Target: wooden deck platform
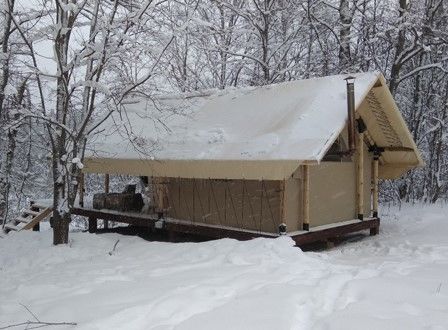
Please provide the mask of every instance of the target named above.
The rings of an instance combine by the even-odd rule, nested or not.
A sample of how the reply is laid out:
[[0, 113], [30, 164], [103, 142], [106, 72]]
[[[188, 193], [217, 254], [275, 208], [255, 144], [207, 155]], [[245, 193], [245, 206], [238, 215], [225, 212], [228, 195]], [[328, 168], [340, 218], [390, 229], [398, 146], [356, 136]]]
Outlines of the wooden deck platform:
[[[168, 218], [161, 220], [155, 215], [144, 214], [112, 211], [113, 210], [99, 210], [88, 208], [77, 207], [72, 210], [72, 214], [88, 217], [89, 221], [89, 232], [93, 233], [97, 231], [97, 220], [99, 219], [129, 224], [135, 226], [151, 228], [153, 230], [161, 230], [170, 233], [178, 233], [194, 235], [212, 239], [225, 238], [232, 238], [240, 240], [247, 240], [258, 237], [274, 238], [280, 236], [277, 234], [250, 230], [246, 230], [230, 227], [212, 225]], [[333, 224], [316, 227], [312, 227], [309, 231], [300, 231], [287, 233], [296, 243], [296, 245], [301, 247], [314, 243], [342, 237], [350, 233], [366, 230], [370, 230], [370, 235], [375, 235], [379, 233], [380, 218], [367, 218], [363, 220], [351, 220]]]

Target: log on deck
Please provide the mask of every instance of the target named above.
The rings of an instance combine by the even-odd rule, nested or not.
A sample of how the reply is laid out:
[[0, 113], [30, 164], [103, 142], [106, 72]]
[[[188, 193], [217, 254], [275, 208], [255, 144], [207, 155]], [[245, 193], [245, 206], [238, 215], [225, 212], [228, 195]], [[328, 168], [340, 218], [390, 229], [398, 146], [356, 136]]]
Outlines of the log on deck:
[[[222, 238], [232, 238], [240, 240], [247, 240], [258, 237], [274, 238], [279, 236], [278, 234], [236, 229], [238, 228], [225, 227], [196, 223], [187, 221], [168, 219], [164, 219], [163, 230], [173, 233], [174, 232], [200, 236], [213, 239]], [[292, 233], [288, 234], [295, 242], [297, 246], [304, 246], [309, 244], [343, 236], [347, 234], [364, 230], [370, 230], [370, 235], [375, 235], [379, 233], [380, 218], [368, 218], [363, 220], [358, 220], [348, 223], [335, 224], [331, 227], [326, 226], [313, 228], [308, 232]], [[72, 209], [72, 213], [76, 215], [84, 216], [89, 218], [89, 231], [93, 233], [96, 229], [96, 220], [99, 219], [125, 223], [136, 226], [143, 227], [155, 228], [155, 223], [159, 220], [156, 216], [134, 213], [136, 214], [105, 210], [99, 210], [79, 207]]]

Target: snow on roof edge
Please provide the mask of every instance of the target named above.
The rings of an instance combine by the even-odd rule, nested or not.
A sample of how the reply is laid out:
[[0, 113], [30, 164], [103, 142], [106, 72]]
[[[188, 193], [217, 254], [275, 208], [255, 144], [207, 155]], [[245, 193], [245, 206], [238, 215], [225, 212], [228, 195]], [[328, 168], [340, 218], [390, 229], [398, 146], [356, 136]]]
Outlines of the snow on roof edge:
[[[333, 133], [327, 141], [328, 142], [324, 145], [316, 158], [317, 162], [320, 163], [337, 138], [342, 132], [346, 124], [345, 122], [338, 130]], [[355, 112], [358, 110], [364, 100], [367, 96], [371, 89], [376, 85], [379, 80], [384, 88], [382, 79], [380, 78], [383, 76], [381, 72], [377, 71], [370, 72], [376, 76], [376, 80], [370, 84], [363, 94], [361, 98], [355, 99]], [[351, 76], [353, 74], [347, 74], [347, 76]], [[356, 87], [356, 78], [355, 80], [355, 89]]]

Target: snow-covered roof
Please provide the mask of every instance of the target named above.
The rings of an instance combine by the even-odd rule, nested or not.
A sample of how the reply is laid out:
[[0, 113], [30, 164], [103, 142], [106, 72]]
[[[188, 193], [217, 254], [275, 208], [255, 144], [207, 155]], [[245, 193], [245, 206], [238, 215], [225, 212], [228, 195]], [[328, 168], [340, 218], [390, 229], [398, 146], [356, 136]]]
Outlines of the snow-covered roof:
[[[268, 164], [279, 164], [284, 167], [278, 175], [284, 176], [286, 172], [292, 173], [300, 163], [319, 163], [327, 151], [346, 125], [347, 116], [346, 75], [336, 75], [327, 77], [287, 82], [259, 87], [233, 88], [152, 99], [141, 99], [127, 100], [123, 105], [123, 110], [113, 114], [103, 126], [91, 145], [86, 157], [89, 160], [109, 159], [109, 163], [113, 160], [132, 160], [152, 163], [152, 167], [161, 167], [160, 162], [176, 162], [184, 167], [189, 165], [195, 167], [200, 160], [203, 164], [215, 162], [234, 164], [238, 167], [262, 161]], [[355, 77], [355, 102], [357, 109], [382, 75], [374, 72], [350, 74]], [[253, 171], [253, 166], [244, 170], [246, 178], [248, 171]], [[94, 167], [90, 162], [92, 172]]]

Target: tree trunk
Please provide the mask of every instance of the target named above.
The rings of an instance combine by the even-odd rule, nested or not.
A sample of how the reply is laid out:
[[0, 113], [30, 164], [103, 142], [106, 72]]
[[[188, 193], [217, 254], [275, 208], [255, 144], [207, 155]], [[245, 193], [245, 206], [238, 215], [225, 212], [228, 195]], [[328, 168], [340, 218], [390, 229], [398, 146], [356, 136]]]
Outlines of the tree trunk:
[[339, 58], [339, 68], [341, 72], [350, 71], [349, 67], [351, 64], [350, 38], [352, 19], [352, 15], [350, 9], [348, 0], [340, 0], [339, 9], [339, 16], [341, 25], [340, 30], [339, 39], [340, 37]]
[[404, 49], [405, 45], [406, 38], [405, 33], [406, 33], [404, 25], [404, 16], [407, 11], [408, 5], [407, 0], [399, 0], [400, 7], [399, 12], [399, 26], [398, 37], [397, 41], [395, 45], [395, 53], [393, 63], [391, 68], [391, 72], [389, 86], [390, 91], [392, 95], [395, 95], [398, 85], [399, 75], [402, 65], [401, 61], [399, 59]]
[[60, 211], [55, 210], [54, 212], [53, 210], [53, 243], [54, 245], [63, 244], [68, 244], [69, 240], [69, 224], [71, 219], [71, 215], [70, 212], [65, 212], [61, 215]]
[[4, 115], [3, 106], [5, 98], [5, 89], [8, 83], [9, 77], [9, 61], [10, 55], [7, 55], [9, 51], [9, 39], [11, 32], [11, 26], [12, 20], [10, 12], [14, 9], [15, 0], [11, 0], [4, 6], [8, 8], [4, 14], [4, 20], [1, 32], [4, 35], [0, 35], [1, 41], [0, 66], [0, 122]]
[[[68, 244], [69, 224], [71, 219], [70, 208], [67, 197], [65, 199], [65, 185], [67, 181], [70, 189], [71, 181], [67, 177], [68, 174], [66, 165], [67, 157], [67, 152], [66, 148], [67, 140], [67, 134], [66, 130], [60, 129], [60, 134], [54, 134], [52, 138], [52, 163], [53, 185], [53, 222], [54, 244]], [[57, 90], [56, 101], [56, 121], [65, 126], [67, 122], [69, 98], [68, 86], [69, 76], [67, 69], [68, 57], [68, 46], [70, 38], [70, 32], [64, 32], [63, 27], [70, 31], [73, 24], [72, 19], [64, 9], [60, 8], [57, 13], [57, 22], [60, 24], [61, 28], [56, 37], [54, 43], [54, 48], [58, 64]]]

